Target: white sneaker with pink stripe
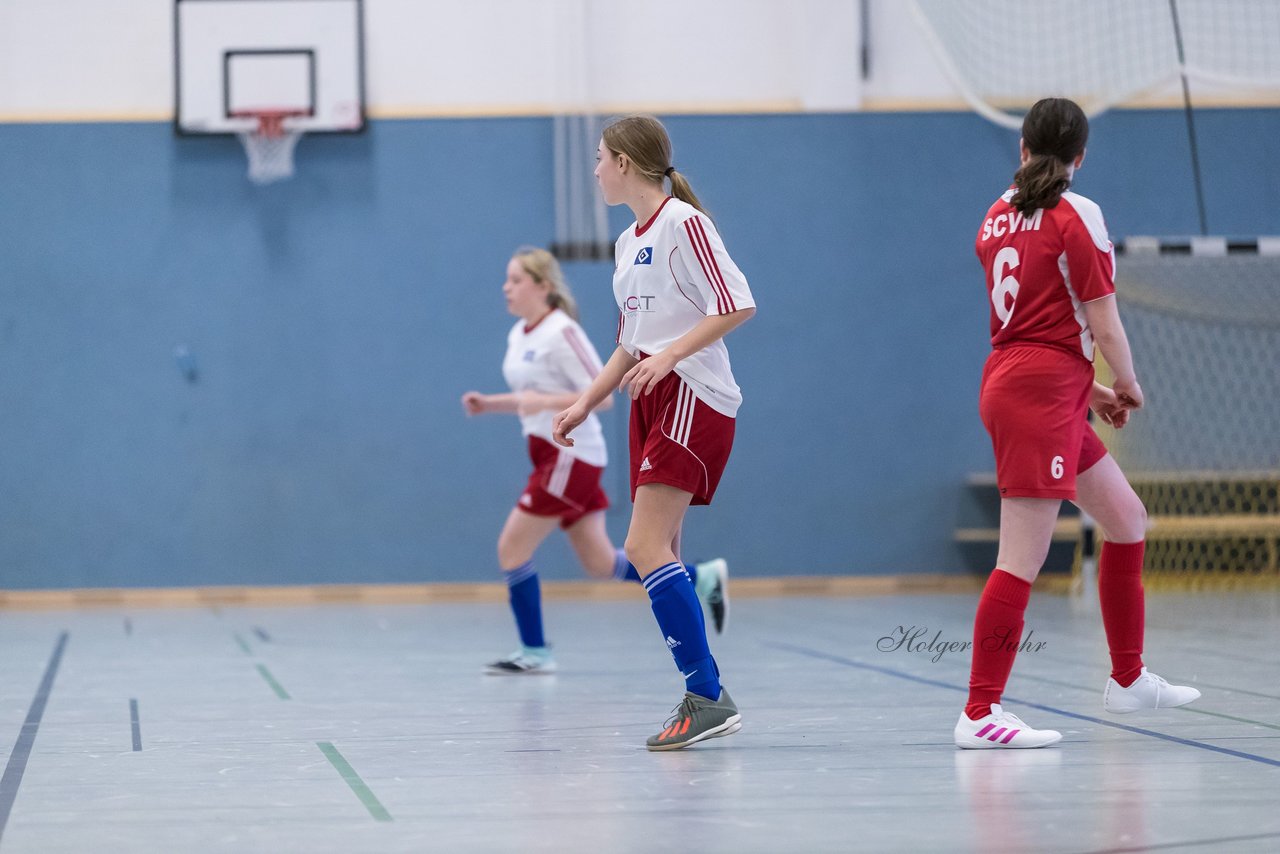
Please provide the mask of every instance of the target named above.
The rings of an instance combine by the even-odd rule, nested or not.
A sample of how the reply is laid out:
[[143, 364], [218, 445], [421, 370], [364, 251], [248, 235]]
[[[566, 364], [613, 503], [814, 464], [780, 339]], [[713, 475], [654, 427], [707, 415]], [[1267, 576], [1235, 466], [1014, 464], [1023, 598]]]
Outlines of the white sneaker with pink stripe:
[[1062, 739], [1061, 733], [1051, 730], [1037, 730], [1030, 727], [1015, 715], [1005, 712], [999, 704], [991, 704], [991, 713], [977, 721], [971, 720], [962, 712], [954, 730], [954, 737], [957, 747], [967, 749], [1024, 748], [1038, 748], [1056, 743]]

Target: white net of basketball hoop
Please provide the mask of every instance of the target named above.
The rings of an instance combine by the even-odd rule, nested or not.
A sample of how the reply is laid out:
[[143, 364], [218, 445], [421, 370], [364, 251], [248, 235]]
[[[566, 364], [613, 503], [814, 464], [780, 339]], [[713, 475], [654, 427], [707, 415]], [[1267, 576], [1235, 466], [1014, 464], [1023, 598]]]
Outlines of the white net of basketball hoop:
[[268, 184], [292, 177], [294, 173], [294, 150], [304, 131], [287, 128], [284, 123], [286, 119], [299, 114], [284, 112], [260, 112], [245, 117], [257, 119], [257, 127], [237, 134], [245, 149], [249, 164], [248, 177], [254, 183], [259, 185]]

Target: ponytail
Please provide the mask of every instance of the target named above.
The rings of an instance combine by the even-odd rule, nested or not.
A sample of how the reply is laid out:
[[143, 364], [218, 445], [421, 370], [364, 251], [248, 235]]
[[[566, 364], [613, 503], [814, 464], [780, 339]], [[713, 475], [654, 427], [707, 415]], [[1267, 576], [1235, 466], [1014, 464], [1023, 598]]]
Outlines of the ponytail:
[[567, 288], [557, 291], [554, 287], [548, 295], [548, 303], [552, 308], [561, 310], [575, 321], [579, 320], [578, 308], [575, 300]]
[[1063, 193], [1070, 187], [1070, 177], [1065, 163], [1052, 154], [1032, 154], [1027, 163], [1015, 172], [1014, 181], [1017, 189], [1010, 203], [1016, 209], [1024, 215], [1028, 215], [1039, 209], [1056, 207]]
[[1085, 152], [1089, 131], [1088, 121], [1082, 109], [1073, 101], [1063, 98], [1045, 98], [1035, 103], [1025, 116], [1022, 127], [1022, 142], [1030, 158], [1015, 172], [1014, 181], [1017, 189], [1010, 203], [1024, 216], [1039, 209], [1055, 207], [1070, 185], [1070, 173], [1067, 165]]
[[710, 214], [705, 209], [696, 195], [687, 179], [673, 167], [668, 167], [667, 175], [671, 185], [671, 195], [675, 198], [690, 205], [709, 218]]

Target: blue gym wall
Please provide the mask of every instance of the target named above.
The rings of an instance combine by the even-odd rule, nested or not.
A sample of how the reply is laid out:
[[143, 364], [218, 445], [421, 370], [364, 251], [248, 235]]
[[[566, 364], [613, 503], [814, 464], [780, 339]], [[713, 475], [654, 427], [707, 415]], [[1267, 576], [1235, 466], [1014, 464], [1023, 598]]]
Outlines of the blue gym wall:
[[[295, 180], [262, 189], [248, 185], [240, 146], [233, 139], [176, 139], [166, 124], [0, 125], [0, 588], [490, 579], [496, 534], [528, 471], [514, 418], [464, 418], [457, 398], [468, 388], [499, 391], [507, 318], [499, 290], [508, 253], [520, 243], [546, 243], [552, 235], [551, 123], [546, 119], [376, 121], [365, 136], [304, 138]], [[679, 117], [670, 120], [678, 166], [693, 179], [755, 291], [761, 310], [728, 342], [745, 396], [734, 455], [714, 507], [690, 512], [686, 556], [724, 554], [743, 575], [962, 571], [952, 534], [966, 473], [993, 467], [975, 403], [986, 344], [986, 293], [970, 246], [982, 214], [1013, 173], [1016, 136], [967, 113]], [[1191, 234], [1198, 230], [1183, 115], [1176, 111], [1118, 112], [1095, 121], [1089, 156], [1075, 189], [1101, 202], [1113, 234]], [[1210, 230], [1220, 235], [1280, 233], [1280, 110], [1217, 110], [1197, 113]], [[595, 344], [607, 358], [615, 322], [607, 264], [571, 264], [568, 269]], [[615, 463], [607, 475], [614, 537], [626, 531], [624, 405], [604, 415]], [[541, 554], [546, 577], [578, 577], [558, 537]], [[177, 346], [190, 348], [198, 374], [188, 383], [173, 356]]]

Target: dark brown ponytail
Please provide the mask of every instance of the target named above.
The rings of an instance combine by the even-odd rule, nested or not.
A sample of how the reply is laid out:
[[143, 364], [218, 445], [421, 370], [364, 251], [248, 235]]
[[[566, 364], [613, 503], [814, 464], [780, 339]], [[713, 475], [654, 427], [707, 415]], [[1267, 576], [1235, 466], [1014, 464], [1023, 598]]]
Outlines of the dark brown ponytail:
[[1087, 118], [1079, 106], [1069, 99], [1048, 98], [1038, 101], [1028, 112], [1023, 123], [1022, 138], [1030, 156], [1026, 164], [1018, 169], [1013, 179], [1017, 189], [1010, 203], [1026, 216], [1038, 209], [1055, 207], [1070, 185], [1068, 165], [1085, 151], [1089, 131]]
[[1062, 194], [1068, 189], [1070, 182], [1065, 163], [1053, 155], [1039, 154], [1032, 154], [1027, 163], [1019, 168], [1015, 174], [1014, 180], [1017, 190], [1010, 203], [1020, 212], [1027, 216], [1038, 209], [1055, 207]]

